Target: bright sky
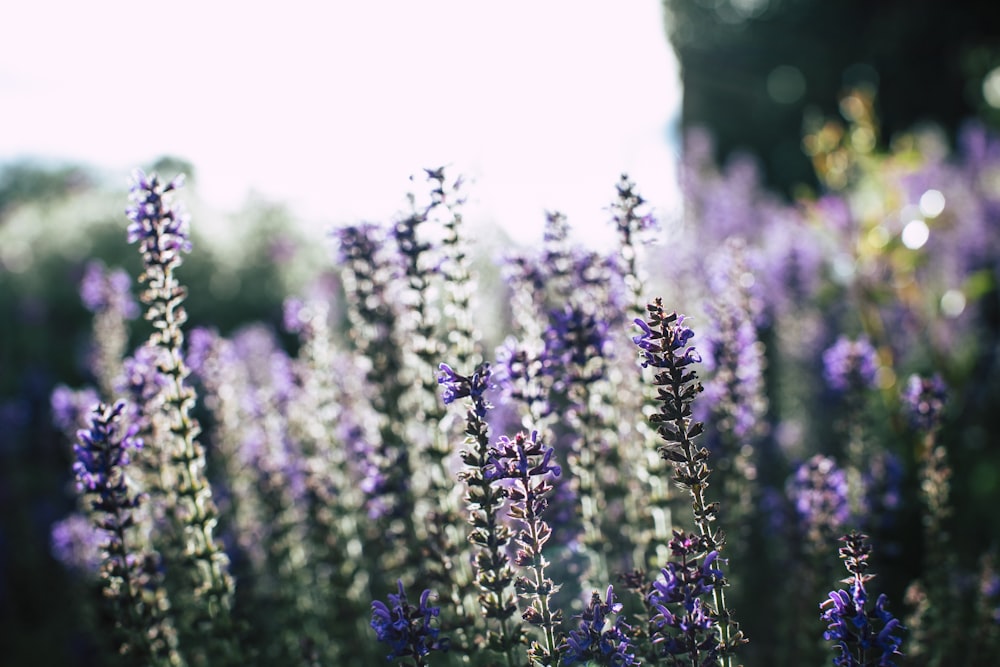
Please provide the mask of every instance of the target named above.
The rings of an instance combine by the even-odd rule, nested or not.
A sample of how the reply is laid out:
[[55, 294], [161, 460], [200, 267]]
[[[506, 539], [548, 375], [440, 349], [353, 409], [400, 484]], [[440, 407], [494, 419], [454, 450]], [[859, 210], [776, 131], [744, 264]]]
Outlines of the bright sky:
[[169, 2], [38, 0], [10, 4], [0, 23], [0, 161], [29, 156], [83, 161], [126, 178], [132, 167], [168, 153], [193, 162], [200, 193], [211, 206], [235, 210], [251, 190], [288, 203], [300, 218], [317, 227], [362, 219], [383, 220], [402, 208], [409, 175], [444, 164], [472, 179], [470, 217], [506, 226], [519, 241], [539, 239], [545, 209], [561, 209], [577, 228], [604, 227], [618, 174], [627, 171], [650, 202], [666, 209], [674, 204], [676, 148], [669, 141], [681, 99], [674, 58], [665, 36], [659, 0], [511, 0], [500, 4], [474, 1], [242, 2], [176, 0]]

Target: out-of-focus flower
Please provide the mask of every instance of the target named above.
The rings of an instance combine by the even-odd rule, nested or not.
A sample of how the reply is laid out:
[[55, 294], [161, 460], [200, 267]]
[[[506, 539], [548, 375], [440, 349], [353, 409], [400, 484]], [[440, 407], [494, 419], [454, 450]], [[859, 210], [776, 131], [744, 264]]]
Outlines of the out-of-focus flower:
[[53, 423], [56, 427], [70, 435], [74, 435], [77, 429], [84, 427], [92, 409], [100, 402], [96, 390], [89, 388], [74, 390], [64, 385], [58, 385], [53, 390], [50, 397], [50, 405]]
[[53, 524], [50, 534], [50, 543], [52, 555], [65, 566], [70, 569], [97, 576], [102, 560], [102, 548], [104, 539], [93, 527], [89, 518], [78, 511]]
[[848, 501], [848, 487], [846, 473], [837, 466], [833, 459], [817, 454], [799, 466], [787, 485], [786, 492], [795, 508], [802, 534], [806, 535], [818, 547], [839, 532], [849, 518], [850, 512]]
[[131, 277], [123, 269], [108, 270], [102, 262], [96, 260], [88, 263], [80, 285], [80, 296], [85, 307], [92, 312], [96, 313], [114, 309], [118, 311], [125, 319], [133, 319], [139, 315], [138, 305], [131, 293]]
[[879, 366], [876, 351], [867, 338], [863, 336], [853, 341], [842, 335], [823, 355], [824, 377], [831, 388], [839, 392], [859, 391], [875, 387]]
[[937, 428], [940, 424], [947, 396], [947, 387], [938, 375], [927, 379], [915, 374], [910, 376], [904, 389], [902, 395], [904, 409], [909, 420], [913, 427], [923, 432], [930, 432]]

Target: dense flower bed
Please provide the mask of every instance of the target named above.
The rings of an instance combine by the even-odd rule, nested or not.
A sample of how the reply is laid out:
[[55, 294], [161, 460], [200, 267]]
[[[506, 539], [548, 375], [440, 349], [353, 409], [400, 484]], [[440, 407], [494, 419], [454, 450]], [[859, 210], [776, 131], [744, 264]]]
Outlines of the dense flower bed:
[[[601, 253], [574, 245], [566, 218], [550, 212], [541, 248], [510, 251], [502, 260], [503, 286], [479, 285], [462, 214], [465, 185], [441, 169], [425, 171], [426, 192], [411, 195], [412, 211], [387, 224], [347, 225], [332, 234], [339, 285], [286, 303], [284, 330], [298, 339], [290, 353], [262, 323], [225, 337], [208, 328], [185, 330], [182, 259], [192, 250], [187, 216], [175, 197], [181, 181], [136, 173], [127, 235], [143, 256], [141, 300], [153, 333], [138, 349], [127, 349], [125, 332], [137, 308], [122, 273], [94, 264], [80, 290], [94, 317], [93, 387], [55, 391], [52, 416], [76, 445], [79, 509], [53, 529], [53, 547], [64, 563], [104, 592], [92, 599], [98, 648], [128, 664], [455, 665], [813, 665], [924, 664], [989, 664], [1000, 648], [995, 519], [973, 501], [998, 491], [954, 488], [956, 465], [966, 474], [996, 416], [997, 285], [1000, 236], [1000, 141], [970, 125], [954, 158], [914, 138], [883, 155], [858, 138], [872, 124], [860, 95], [847, 125], [827, 124], [805, 141], [827, 190], [789, 205], [767, 194], [746, 159], [716, 169], [705, 136], [689, 136], [683, 168], [684, 217], [660, 220], [624, 175], [608, 210], [617, 245]], [[481, 297], [505, 298], [502, 323], [483, 316]], [[997, 453], [979, 453], [996, 470]]]

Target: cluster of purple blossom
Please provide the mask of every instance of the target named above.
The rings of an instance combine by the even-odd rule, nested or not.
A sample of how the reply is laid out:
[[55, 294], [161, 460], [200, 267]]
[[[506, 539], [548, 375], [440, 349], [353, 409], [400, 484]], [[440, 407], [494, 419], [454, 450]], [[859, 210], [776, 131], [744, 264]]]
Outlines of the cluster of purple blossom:
[[[184, 332], [186, 292], [176, 273], [191, 244], [186, 213], [170, 199], [181, 183], [137, 173], [127, 233], [144, 258], [142, 303], [153, 334], [135, 350], [126, 351], [127, 323], [138, 312], [122, 274], [95, 264], [87, 271], [80, 294], [95, 316], [94, 387], [52, 394], [53, 419], [76, 443], [80, 509], [53, 529], [52, 545], [64, 563], [100, 584], [116, 632], [110, 650], [137, 664], [402, 664], [667, 665], [798, 664], [893, 665], [904, 647], [922, 665], [961, 655], [975, 659], [955, 631], [963, 588], [948, 546], [955, 501], [950, 487], [956, 384], [970, 381], [949, 349], [972, 332], [962, 280], [998, 256], [978, 247], [944, 275], [929, 268], [941, 246], [912, 247], [896, 224], [918, 210], [927, 224], [953, 213], [922, 197], [932, 189], [958, 208], [970, 196], [987, 210], [1000, 196], [955, 177], [968, 168], [933, 162], [880, 187], [917, 200], [913, 211], [882, 211], [875, 221], [851, 188], [832, 189], [816, 202], [789, 206], [762, 193], [750, 163], [741, 160], [719, 174], [694, 135], [684, 168], [690, 230], [666, 228], [668, 263], [645, 247], [662, 226], [624, 175], [610, 209], [618, 244], [606, 254], [574, 245], [564, 216], [548, 213], [542, 247], [503, 258], [504, 285], [491, 289], [509, 305], [509, 321], [495, 324], [481, 315], [462, 222], [463, 182], [427, 169], [428, 198], [409, 197], [410, 210], [389, 225], [357, 224], [336, 231], [338, 295], [290, 299], [284, 308], [284, 331], [297, 339], [291, 353], [263, 323], [225, 335], [208, 328]], [[869, 593], [874, 562], [891, 571], [903, 550], [923, 549], [923, 567], [907, 582], [887, 578], [887, 591], [907, 589], [905, 618], [888, 612], [890, 595]], [[996, 574], [984, 564], [975, 624], [980, 649], [998, 641]], [[992, 141], [971, 133], [971, 162], [991, 160]], [[838, 541], [850, 577], [841, 591], [831, 565]], [[905, 533], [904, 504], [923, 519], [918, 540]], [[924, 284], [937, 295], [936, 311], [911, 294]], [[968, 240], [956, 223], [933, 232]], [[667, 299], [694, 316], [667, 311]], [[979, 229], [996, 223], [980, 210]], [[421, 590], [415, 605], [405, 591]]]

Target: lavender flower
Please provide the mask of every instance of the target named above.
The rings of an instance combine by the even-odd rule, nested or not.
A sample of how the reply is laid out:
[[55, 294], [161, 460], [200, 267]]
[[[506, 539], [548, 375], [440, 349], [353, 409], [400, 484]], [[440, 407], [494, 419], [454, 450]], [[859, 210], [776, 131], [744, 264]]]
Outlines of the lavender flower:
[[505, 398], [521, 403], [535, 420], [539, 420], [549, 415], [551, 411], [549, 400], [549, 382], [551, 377], [545, 374], [542, 353], [523, 344], [513, 337], [508, 337], [496, 350], [496, 366], [495, 381]]
[[181, 253], [191, 251], [188, 215], [172, 199], [172, 194], [184, 181], [179, 177], [165, 184], [156, 174], [148, 176], [137, 169], [129, 196], [133, 204], [127, 208], [129, 243], [138, 242], [145, 267], [140, 279], [146, 286], [141, 298], [147, 305], [146, 317], [154, 327], [147, 344], [159, 350], [158, 369], [168, 381], [158, 397], [159, 415], [169, 427], [156, 431], [155, 447], [163, 452], [159, 491], [166, 502], [166, 511], [174, 526], [168, 560], [186, 563], [187, 575], [192, 578], [194, 598], [202, 605], [190, 610], [195, 613], [183, 623], [185, 631], [196, 633], [196, 627], [206, 618], [196, 618], [199, 613], [212, 620], [214, 633], [205, 644], [205, 658], [224, 665], [239, 660], [230, 615], [234, 586], [229, 570], [229, 559], [214, 535], [218, 513], [205, 472], [206, 462], [204, 450], [197, 438], [202, 430], [192, 414], [197, 395], [186, 382], [190, 372], [183, 358], [184, 342], [183, 324], [188, 320], [183, 302], [187, 292], [174, 273], [183, 261]]
[[64, 385], [57, 385], [53, 390], [50, 397], [50, 405], [53, 424], [58, 428], [69, 435], [75, 434], [78, 429], [85, 426], [92, 410], [100, 402], [97, 393], [92, 387], [80, 390], [73, 390]]
[[102, 547], [105, 541], [94, 529], [89, 518], [78, 511], [53, 524], [50, 534], [50, 543], [52, 555], [66, 567], [73, 570], [95, 576], [99, 573], [102, 562]]
[[822, 548], [825, 543], [841, 530], [851, 516], [848, 501], [848, 484], [845, 472], [838, 467], [833, 459], [817, 454], [799, 466], [787, 486], [786, 493], [793, 504], [798, 518], [801, 532], [807, 539], [810, 546], [816, 549]]
[[662, 579], [656, 579], [646, 601], [655, 615], [650, 619], [651, 637], [656, 655], [671, 665], [717, 665], [724, 654], [718, 640], [718, 619], [706, 597], [714, 594], [725, 584], [718, 550], [707, 551], [710, 543], [702, 536], [675, 531], [669, 545], [672, 560], [661, 571]]
[[730, 240], [713, 256], [710, 266], [709, 287], [714, 297], [706, 306], [711, 328], [706, 347], [705, 364], [714, 373], [710, 381], [706, 382], [705, 402], [717, 419], [717, 428], [724, 437], [732, 440], [722, 453], [729, 458], [742, 447], [750, 448], [750, 439], [761, 434], [767, 405], [764, 383], [764, 347], [758, 338], [756, 324], [760, 320], [763, 307], [756, 278], [751, 271], [748, 248], [742, 241]]
[[557, 654], [555, 629], [561, 618], [561, 612], [551, 610], [550, 596], [560, 589], [546, 575], [546, 567], [550, 564], [542, 552], [552, 533], [550, 525], [541, 517], [548, 504], [546, 495], [554, 488], [549, 478], [561, 475], [560, 467], [552, 463], [554, 450], [543, 443], [534, 431], [530, 436], [520, 431], [513, 440], [502, 435], [490, 455], [489, 462], [484, 470], [486, 479], [493, 481], [512, 480], [514, 484], [506, 489], [510, 502], [510, 515], [521, 527], [515, 537], [517, 549], [514, 562], [528, 574], [517, 577], [515, 587], [521, 597], [530, 600], [530, 606], [521, 614], [526, 622], [542, 629], [545, 643], [533, 642], [528, 654], [532, 664], [552, 664]]
[[186, 212], [171, 201], [170, 193], [180, 188], [184, 181], [183, 175], [164, 183], [156, 173], [148, 176], [142, 171], [137, 169], [133, 174], [133, 182], [130, 194], [131, 205], [126, 209], [126, 215], [131, 222], [127, 230], [129, 243], [139, 242], [139, 249], [149, 263], [164, 266], [174, 266], [180, 263], [179, 252], [190, 252], [192, 248], [190, 239], [189, 218]]
[[458, 399], [467, 397], [471, 399], [475, 415], [484, 420], [490, 407], [484, 392], [492, 386], [489, 381], [491, 375], [488, 364], [481, 365], [471, 377], [463, 376], [457, 373], [446, 363], [441, 363], [439, 367], [442, 374], [438, 377], [438, 382], [441, 387], [441, 396], [444, 403], [448, 405]]
[[[688, 344], [695, 334], [684, 322], [685, 318], [675, 313], [666, 314], [659, 298], [647, 305], [648, 321], [635, 320], [642, 333], [632, 339], [638, 347], [642, 366], [655, 369], [653, 384], [657, 389], [658, 411], [649, 417], [664, 443], [660, 449], [660, 457], [674, 465], [674, 482], [691, 495], [693, 515], [706, 551], [721, 552], [725, 543], [724, 536], [715, 525], [719, 509], [718, 503], [707, 503], [705, 493], [711, 471], [708, 465], [709, 452], [703, 447], [697, 447], [693, 440], [704, 432], [704, 425], [692, 418], [692, 402], [703, 389], [696, 372], [689, 367], [702, 360], [697, 350]], [[746, 641], [726, 606], [723, 586], [713, 586], [713, 619], [718, 630], [718, 650], [726, 666], [734, 650]]]
[[879, 365], [876, 351], [867, 338], [862, 336], [853, 342], [842, 335], [823, 355], [824, 377], [831, 388], [838, 392], [859, 391], [873, 388], [876, 382]]
[[940, 424], [947, 395], [947, 388], [942, 379], [936, 375], [931, 378], [923, 378], [915, 374], [910, 376], [903, 391], [902, 400], [905, 413], [913, 427], [920, 431], [925, 433], [934, 431]]
[[477, 548], [472, 558], [475, 582], [479, 589], [478, 602], [486, 619], [496, 623], [496, 628], [488, 627], [486, 641], [488, 649], [504, 655], [508, 667], [515, 665], [514, 649], [521, 641], [521, 631], [511, 626], [513, 616], [518, 608], [509, 590], [515, 577], [506, 552], [512, 532], [500, 519], [500, 511], [508, 490], [494, 483], [494, 449], [491, 445], [486, 415], [491, 407], [485, 396], [485, 389], [491, 385], [489, 364], [481, 364], [471, 377], [459, 374], [442, 362], [439, 379], [442, 389], [443, 400], [450, 404], [460, 397], [469, 399], [471, 406], [466, 413], [466, 448], [459, 452], [465, 467], [458, 475], [458, 479], [465, 483], [467, 491], [465, 497], [471, 526], [468, 541]]
[[[622, 667], [637, 666], [641, 664], [636, 657], [629, 634], [631, 627], [624, 622], [622, 615], [623, 604], [616, 599], [613, 590], [613, 586], [609, 586], [603, 602], [598, 592], [594, 591], [588, 608], [578, 617], [580, 621], [577, 629], [572, 631], [560, 647], [563, 664], [568, 666], [580, 663], [587, 663], [610, 667]], [[611, 613], [616, 617], [610, 627], [604, 628]]]
[[[78, 482], [78, 490], [85, 493], [97, 493], [99, 497], [95, 502], [93, 509], [103, 511], [132, 510], [138, 505], [138, 500], [128, 493], [123, 469], [129, 462], [130, 450], [140, 449], [142, 441], [135, 438], [137, 430], [133, 425], [124, 433], [119, 433], [121, 418], [126, 406], [123, 400], [112, 406], [100, 404], [94, 409], [90, 428], [78, 431], [79, 442], [73, 447], [77, 460], [73, 466]], [[122, 519], [123, 526], [132, 524], [131, 518]]]
[[134, 354], [123, 361], [120, 375], [117, 379], [115, 388], [117, 392], [127, 397], [129, 401], [130, 421], [138, 425], [142, 433], [147, 434], [151, 433], [153, 416], [160, 407], [159, 401], [169, 386], [170, 378], [160, 371], [163, 353], [161, 348], [143, 344], [135, 350]]
[[94, 260], [88, 263], [80, 287], [80, 296], [85, 307], [92, 312], [97, 313], [110, 310], [118, 311], [125, 319], [133, 319], [139, 315], [138, 305], [131, 294], [131, 278], [122, 268], [109, 271], [102, 262]]
[[424, 590], [416, 607], [412, 606], [407, 599], [402, 581], [398, 581], [398, 594], [389, 594], [389, 605], [377, 600], [371, 603], [372, 615], [370, 626], [375, 630], [378, 641], [389, 645], [390, 649], [387, 659], [391, 661], [410, 659], [408, 664], [418, 667], [422, 667], [427, 664], [424, 658], [432, 651], [448, 651], [448, 640], [439, 638], [440, 631], [433, 620], [440, 615], [440, 608], [429, 606], [428, 601], [432, 593], [428, 590]]
[[105, 538], [101, 545], [103, 561], [101, 574], [106, 595], [115, 602], [116, 623], [121, 632], [118, 651], [132, 656], [136, 664], [164, 665], [173, 663], [176, 658], [172, 627], [165, 620], [157, 600], [162, 594], [158, 589], [158, 554], [144, 552], [132, 528], [136, 525], [136, 511], [146, 497], [132, 489], [126, 473], [131, 453], [143, 445], [135, 436], [136, 426], [123, 427], [122, 421], [127, 407], [122, 400], [113, 405], [100, 404], [93, 411], [89, 428], [80, 430], [74, 450], [77, 459], [73, 466], [79, 491], [88, 500], [95, 526]]
[[828, 624], [824, 639], [833, 642], [838, 653], [834, 659], [834, 664], [843, 667], [891, 667], [896, 664], [894, 658], [901, 655], [900, 650], [902, 625], [887, 609], [887, 597], [883, 594], [879, 596], [871, 609], [868, 605], [869, 595], [865, 585], [875, 576], [867, 573], [871, 548], [866, 541], [868, 536], [854, 532], [840, 538], [844, 545], [838, 553], [850, 575], [844, 582], [849, 584], [849, 588], [832, 591], [828, 599], [820, 605], [822, 620]]

